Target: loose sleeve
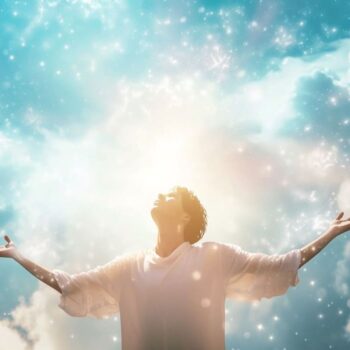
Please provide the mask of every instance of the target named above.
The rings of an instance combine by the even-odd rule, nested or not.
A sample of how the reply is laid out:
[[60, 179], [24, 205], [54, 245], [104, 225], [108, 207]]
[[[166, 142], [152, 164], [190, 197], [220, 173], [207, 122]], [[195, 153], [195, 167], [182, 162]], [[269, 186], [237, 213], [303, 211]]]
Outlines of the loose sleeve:
[[229, 298], [242, 301], [253, 301], [285, 294], [290, 286], [296, 286], [299, 282], [298, 271], [301, 259], [301, 254], [300, 249], [295, 249], [283, 254], [276, 254], [270, 255], [263, 253], [255, 253], [246, 251], [236, 244], [221, 243], [223, 244], [218, 244], [221, 260], [226, 289], [226, 297]]
[[99, 265], [91, 270], [78, 273], [70, 274], [59, 269], [51, 270], [62, 292], [60, 296], [60, 301], [58, 306], [68, 314], [72, 316], [79, 317], [107, 318], [111, 315], [115, 314], [119, 312], [119, 300], [130, 262], [131, 257], [126, 255], [122, 255], [115, 258], [111, 261], [103, 265]]

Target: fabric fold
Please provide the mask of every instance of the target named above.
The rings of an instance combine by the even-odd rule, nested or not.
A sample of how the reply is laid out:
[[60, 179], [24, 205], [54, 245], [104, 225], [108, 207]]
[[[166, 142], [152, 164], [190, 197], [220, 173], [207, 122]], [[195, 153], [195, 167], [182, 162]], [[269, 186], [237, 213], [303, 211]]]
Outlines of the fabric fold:
[[298, 270], [301, 262], [301, 254], [300, 249], [295, 249], [283, 254], [274, 254], [270, 255], [263, 253], [257, 253], [249, 252], [234, 244], [228, 244], [226, 243], [221, 246], [223, 268], [226, 279], [226, 297], [237, 300], [248, 301], [260, 300], [263, 298], [270, 298], [282, 295], [286, 293], [289, 287], [296, 286], [299, 282]]
[[62, 292], [60, 296], [60, 301], [58, 306], [68, 314], [77, 317], [82, 317], [105, 318], [110, 316], [119, 312], [119, 299], [127, 270], [128, 256], [122, 255], [103, 265], [99, 265], [91, 270], [70, 274], [60, 269], [54, 269], [52, 272]]

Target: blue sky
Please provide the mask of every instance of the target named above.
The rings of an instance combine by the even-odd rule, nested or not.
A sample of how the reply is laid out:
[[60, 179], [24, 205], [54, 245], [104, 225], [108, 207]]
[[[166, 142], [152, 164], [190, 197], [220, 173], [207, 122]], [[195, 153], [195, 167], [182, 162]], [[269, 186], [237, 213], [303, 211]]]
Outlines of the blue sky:
[[[350, 126], [350, 69], [349, 2], [345, 1], [104, 1], [91, 0], [5, 1], [0, 4], [0, 212], [1, 234], [8, 233], [23, 253], [34, 261], [48, 268], [58, 268], [71, 272], [85, 270], [124, 252], [153, 247], [156, 237], [156, 228], [151, 220], [150, 209], [157, 194], [177, 184], [186, 185], [198, 195], [208, 212], [208, 229], [203, 239], [236, 243], [248, 250], [274, 254], [300, 248], [320, 235], [340, 209], [350, 216], [349, 140]], [[261, 302], [257, 305], [227, 301], [226, 345], [228, 349], [346, 349], [350, 341], [350, 246], [348, 234], [336, 239], [299, 271], [300, 283], [285, 295]], [[27, 342], [35, 349], [95, 349], [98, 343], [105, 349], [120, 349], [119, 318], [103, 321], [71, 318], [58, 309], [58, 293], [41, 283], [15, 262], [2, 259], [0, 266], [0, 337], [12, 342], [14, 350], [24, 349]]]

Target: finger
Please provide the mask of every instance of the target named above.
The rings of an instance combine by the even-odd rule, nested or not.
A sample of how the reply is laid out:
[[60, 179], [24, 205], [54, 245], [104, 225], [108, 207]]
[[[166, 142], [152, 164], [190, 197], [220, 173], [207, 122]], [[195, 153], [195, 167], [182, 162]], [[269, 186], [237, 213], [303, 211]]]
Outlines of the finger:
[[336, 218], [336, 220], [342, 219], [341, 218], [344, 214], [344, 212], [340, 212]]
[[4, 235], [5, 240], [9, 243], [11, 242], [11, 240], [8, 235]]

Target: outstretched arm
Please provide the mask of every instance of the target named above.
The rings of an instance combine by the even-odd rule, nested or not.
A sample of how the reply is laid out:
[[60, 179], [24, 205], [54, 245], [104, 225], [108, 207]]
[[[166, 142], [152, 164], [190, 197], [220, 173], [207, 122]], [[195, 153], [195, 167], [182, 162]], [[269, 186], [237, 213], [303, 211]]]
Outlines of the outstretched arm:
[[8, 243], [4, 246], [0, 246], [0, 257], [4, 257], [11, 258], [18, 262], [20, 264], [33, 275], [40, 280], [56, 290], [61, 293], [61, 290], [52, 272], [41, 266], [24, 257], [18, 250], [14, 243], [9, 237], [10, 236], [6, 235], [4, 237]]
[[340, 212], [330, 226], [321, 236], [305, 246], [300, 249], [301, 253], [301, 262], [299, 268], [303, 266], [307, 262], [320, 252], [326, 245], [336, 237], [341, 234], [349, 230], [350, 230], [350, 216], [348, 219], [342, 220], [341, 219], [345, 212]]

